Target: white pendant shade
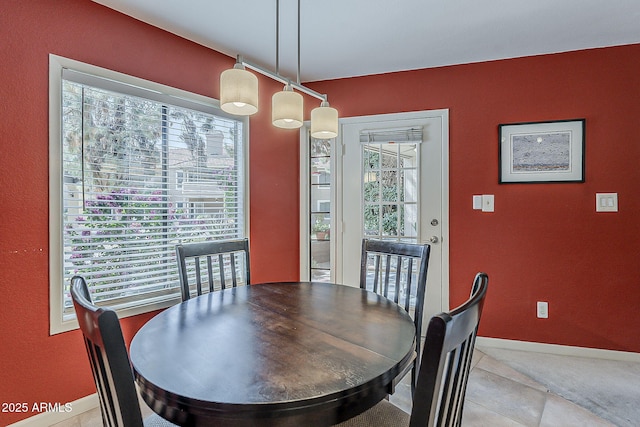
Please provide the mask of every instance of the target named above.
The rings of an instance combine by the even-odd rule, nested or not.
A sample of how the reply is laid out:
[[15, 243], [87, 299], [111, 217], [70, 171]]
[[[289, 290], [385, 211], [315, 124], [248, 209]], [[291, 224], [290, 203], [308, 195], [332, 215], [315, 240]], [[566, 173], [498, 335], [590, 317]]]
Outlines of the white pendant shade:
[[338, 111], [334, 108], [330, 107], [328, 102], [323, 101], [320, 106], [311, 111], [311, 136], [318, 139], [328, 139], [335, 138], [338, 133]]
[[231, 114], [247, 116], [254, 114], [258, 111], [258, 79], [254, 74], [244, 69], [243, 64], [236, 63], [233, 69], [226, 70], [221, 73], [220, 80], [220, 102], [222, 110]]
[[287, 129], [291, 129], [300, 128], [303, 123], [303, 96], [293, 90], [288, 84], [283, 91], [275, 93], [272, 98], [272, 122], [274, 126]]

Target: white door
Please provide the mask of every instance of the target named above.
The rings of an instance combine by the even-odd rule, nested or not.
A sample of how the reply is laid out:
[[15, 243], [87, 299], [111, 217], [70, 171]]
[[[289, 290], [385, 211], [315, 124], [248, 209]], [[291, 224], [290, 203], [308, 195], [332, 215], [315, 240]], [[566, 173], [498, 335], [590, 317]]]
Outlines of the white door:
[[336, 198], [338, 203], [336, 211], [336, 281], [351, 286], [359, 286], [361, 244], [363, 237], [396, 239], [431, 244], [424, 312], [425, 323], [433, 315], [448, 309], [448, 110], [428, 111], [348, 118], [342, 119], [341, 132], [339, 139], [337, 162]]

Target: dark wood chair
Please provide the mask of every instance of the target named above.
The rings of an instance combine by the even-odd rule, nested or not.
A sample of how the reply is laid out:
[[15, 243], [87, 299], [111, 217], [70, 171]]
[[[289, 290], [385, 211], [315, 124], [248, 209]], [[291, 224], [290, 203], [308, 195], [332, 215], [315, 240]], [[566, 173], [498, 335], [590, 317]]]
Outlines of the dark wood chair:
[[362, 243], [361, 269], [360, 276], [360, 287], [378, 293], [402, 306], [412, 315], [416, 330], [416, 356], [411, 371], [412, 379], [411, 388], [413, 394], [417, 380], [416, 376], [419, 369], [419, 358], [421, 347], [421, 335], [424, 301], [430, 248], [429, 244], [416, 244], [388, 241], [364, 239]]
[[143, 420], [139, 404], [138, 396], [135, 386], [133, 374], [118, 317], [114, 311], [105, 307], [98, 307], [93, 304], [84, 277], [74, 276], [71, 280], [71, 294], [78, 322], [83, 335], [99, 398], [104, 426], [115, 427], [163, 426], [167, 427], [175, 425], [154, 414]]
[[[176, 245], [176, 254], [181, 285], [182, 301], [190, 299], [192, 291], [189, 279], [195, 279], [195, 291], [197, 295], [202, 295], [203, 291], [211, 292], [217, 289], [225, 289], [229, 284], [234, 287], [243, 284], [250, 285], [250, 267], [248, 239], [210, 241], [199, 243]], [[227, 278], [231, 278], [228, 284]]]
[[442, 313], [431, 318], [427, 329], [426, 338], [416, 389], [413, 398], [412, 413], [408, 414], [386, 400], [382, 401], [365, 413], [337, 425], [339, 427], [362, 427], [366, 426], [389, 427], [422, 427], [461, 426], [466, 387], [468, 380], [476, 337], [488, 284], [488, 276], [484, 273], [478, 273], [474, 280], [470, 299], [462, 305], [448, 313]]

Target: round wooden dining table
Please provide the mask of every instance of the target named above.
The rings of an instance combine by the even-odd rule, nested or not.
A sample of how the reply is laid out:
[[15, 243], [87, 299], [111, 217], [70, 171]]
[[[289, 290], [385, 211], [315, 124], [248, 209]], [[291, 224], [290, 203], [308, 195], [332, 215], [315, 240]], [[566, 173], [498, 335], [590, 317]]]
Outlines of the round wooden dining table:
[[370, 291], [347, 286], [316, 282], [282, 282], [250, 285], [208, 293], [170, 307], [147, 322], [135, 335], [130, 345], [130, 358], [141, 394], [150, 408], [163, 417], [178, 425], [237, 426], [329, 426], [352, 417], [368, 409], [387, 396], [400, 376], [410, 368], [415, 357], [415, 328], [412, 320], [405, 310], [393, 302]]

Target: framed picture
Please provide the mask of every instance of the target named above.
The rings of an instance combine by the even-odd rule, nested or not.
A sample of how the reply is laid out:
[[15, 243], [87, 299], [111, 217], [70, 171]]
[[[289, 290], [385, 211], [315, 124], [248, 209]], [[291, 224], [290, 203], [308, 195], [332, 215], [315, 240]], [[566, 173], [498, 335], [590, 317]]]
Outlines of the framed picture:
[[585, 119], [575, 119], [558, 121], [527, 123], [499, 124], [499, 183], [584, 182], [584, 157]]

